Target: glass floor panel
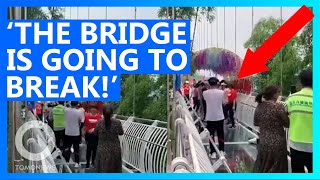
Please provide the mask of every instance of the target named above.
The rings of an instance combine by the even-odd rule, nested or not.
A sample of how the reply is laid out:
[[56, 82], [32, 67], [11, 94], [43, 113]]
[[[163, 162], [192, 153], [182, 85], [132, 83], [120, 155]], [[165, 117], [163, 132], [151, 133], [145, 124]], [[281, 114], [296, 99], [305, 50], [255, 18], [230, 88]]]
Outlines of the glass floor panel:
[[248, 142], [248, 140], [257, 137], [249, 131], [249, 130], [238, 124], [237, 124], [235, 128], [229, 128], [229, 127], [225, 125], [225, 131], [224, 129], [225, 138], [225, 142]]
[[[237, 123], [236, 128], [228, 128], [228, 126], [225, 126], [225, 154], [226, 152], [225, 158], [227, 159], [227, 163], [229, 167], [233, 173], [248, 173], [252, 172], [254, 164], [257, 154], [257, 146], [255, 145], [250, 144], [249, 145], [248, 140], [257, 137], [249, 131], [249, 130], [238, 124]], [[217, 173], [227, 173], [227, 172], [226, 168], [222, 165], [216, 172]], [[207, 152], [209, 152], [209, 147], [210, 146], [206, 145]], [[216, 162], [214, 161], [216, 160], [212, 159], [212, 163]], [[217, 143], [217, 137], [215, 137], [216, 141]]]

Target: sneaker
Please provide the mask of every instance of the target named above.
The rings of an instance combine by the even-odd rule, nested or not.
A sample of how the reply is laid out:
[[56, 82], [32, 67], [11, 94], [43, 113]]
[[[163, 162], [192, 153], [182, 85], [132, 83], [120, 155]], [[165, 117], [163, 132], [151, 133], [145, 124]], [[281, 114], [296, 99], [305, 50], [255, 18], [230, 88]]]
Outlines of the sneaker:
[[86, 167], [88, 169], [90, 167], [88, 163], [87, 162]]
[[91, 163], [90, 168], [94, 168], [94, 164], [92, 164]]
[[80, 167], [79, 163], [76, 163], [75, 166], [75, 168], [79, 168]]
[[210, 158], [215, 159], [216, 157], [216, 153], [214, 152], [215, 153], [211, 153]]
[[74, 153], [74, 148], [72, 146], [70, 150], [71, 150], [71, 153]]

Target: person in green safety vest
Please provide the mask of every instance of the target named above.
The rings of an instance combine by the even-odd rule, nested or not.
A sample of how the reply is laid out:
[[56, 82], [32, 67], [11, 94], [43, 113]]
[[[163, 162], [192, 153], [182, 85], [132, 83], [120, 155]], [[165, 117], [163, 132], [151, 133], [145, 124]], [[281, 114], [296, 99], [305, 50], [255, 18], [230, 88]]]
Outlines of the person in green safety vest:
[[51, 114], [50, 116], [53, 122], [53, 129], [55, 134], [56, 142], [56, 146], [60, 149], [64, 148], [63, 147], [63, 139], [65, 135], [65, 110], [64, 101], [59, 101], [57, 106], [56, 106], [52, 109]]
[[312, 151], [313, 138], [313, 125], [312, 127], [313, 119], [313, 110], [312, 105], [313, 101], [312, 78], [312, 69], [308, 69], [302, 71], [299, 76], [300, 82], [303, 88], [298, 92], [294, 93], [289, 96], [286, 102], [290, 120], [289, 135], [289, 139], [291, 159], [292, 173], [305, 173], [305, 166], [310, 174], [313, 172], [312, 168], [313, 164], [312, 159], [313, 149]]

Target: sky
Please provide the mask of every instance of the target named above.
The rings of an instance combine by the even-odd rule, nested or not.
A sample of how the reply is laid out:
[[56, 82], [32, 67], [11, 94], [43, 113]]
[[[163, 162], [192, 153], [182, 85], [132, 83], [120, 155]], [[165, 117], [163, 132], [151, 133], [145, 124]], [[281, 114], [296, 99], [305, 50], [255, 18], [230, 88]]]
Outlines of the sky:
[[[266, 18], [270, 17], [281, 18], [281, 7], [236, 7], [238, 8], [230, 7], [216, 7], [217, 14], [216, 19], [211, 23], [205, 21], [197, 22], [194, 43], [194, 50], [198, 50], [206, 48], [215, 47], [224, 48], [237, 53], [242, 58], [244, 58], [246, 51], [244, 44], [250, 37], [252, 31], [252, 27], [262, 18]], [[67, 7], [64, 13], [66, 19], [135, 19], [135, 8], [133, 7], [79, 7]], [[160, 7], [136, 7], [136, 19], [159, 19], [157, 13]], [[282, 7], [282, 18], [284, 22], [294, 14], [300, 7]], [[191, 38], [193, 34], [194, 21], [192, 22], [191, 29]], [[235, 18], [235, 9], [236, 11], [236, 21]]]

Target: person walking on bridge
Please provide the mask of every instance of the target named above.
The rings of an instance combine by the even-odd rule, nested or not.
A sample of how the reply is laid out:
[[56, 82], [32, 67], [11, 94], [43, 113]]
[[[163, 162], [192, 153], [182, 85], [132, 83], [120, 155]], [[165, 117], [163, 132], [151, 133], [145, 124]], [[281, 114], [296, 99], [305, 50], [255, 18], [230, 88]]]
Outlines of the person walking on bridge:
[[228, 85], [230, 92], [228, 94], [228, 100], [227, 100], [228, 102], [226, 106], [227, 112], [227, 114], [230, 120], [230, 124], [231, 124], [230, 128], [234, 128], [235, 126], [234, 112], [234, 108], [237, 96], [237, 93], [232, 84], [230, 84]]
[[90, 111], [90, 112], [85, 114], [84, 126], [85, 128], [85, 137], [87, 145], [86, 158], [87, 161], [86, 168], [89, 168], [90, 165], [94, 165], [96, 154], [98, 142], [98, 138], [96, 134], [93, 133], [95, 128], [96, 128], [97, 123], [101, 120], [101, 114], [98, 113], [98, 108], [95, 104], [91, 104]]
[[113, 114], [113, 110], [112, 105], [108, 104], [103, 107], [103, 119], [97, 123], [96, 128], [94, 128], [94, 132], [98, 137], [98, 145], [96, 158], [95, 163], [95, 168], [98, 173], [122, 173], [122, 159], [121, 152], [122, 154], [119, 138], [119, 136], [124, 134], [124, 130], [123, 130], [121, 122], [119, 120], [112, 118]]
[[[219, 149], [224, 155], [224, 119], [225, 119], [223, 111], [223, 105], [225, 102], [225, 94], [223, 90], [219, 89], [219, 81], [216, 77], [212, 77], [208, 80], [210, 87], [211, 88], [203, 92], [203, 97], [206, 103], [206, 115], [205, 119], [207, 122], [207, 128], [209, 131], [212, 138], [214, 139], [215, 133], [216, 131], [217, 133], [219, 145]], [[211, 158], [216, 158], [216, 152], [211, 142], [210, 145], [210, 150]]]
[[65, 135], [64, 152], [64, 156], [67, 162], [69, 162], [70, 157], [71, 153], [71, 148], [73, 145], [74, 152], [75, 162], [75, 166], [77, 169], [80, 165], [79, 164], [80, 159], [79, 158], [79, 148], [80, 134], [80, 130], [81, 122], [83, 118], [81, 112], [77, 109], [78, 101], [71, 101], [71, 107], [65, 109], [65, 120], [66, 124]]
[[293, 173], [304, 173], [305, 171], [304, 167], [306, 167], [309, 173], [313, 173], [313, 164], [312, 160], [313, 150], [312, 146], [313, 142], [313, 110], [312, 106], [313, 102], [312, 77], [312, 70], [307, 69], [301, 72], [299, 76], [300, 82], [303, 88], [298, 92], [291, 94], [288, 98], [286, 102], [290, 119], [289, 136], [290, 143], [291, 163]]
[[65, 134], [65, 115], [64, 108], [65, 110], [64, 101], [59, 101], [57, 106], [54, 107], [51, 112], [49, 116], [50, 121], [53, 121], [53, 127], [55, 135], [56, 141], [56, 145], [61, 151], [63, 148], [63, 141]]

